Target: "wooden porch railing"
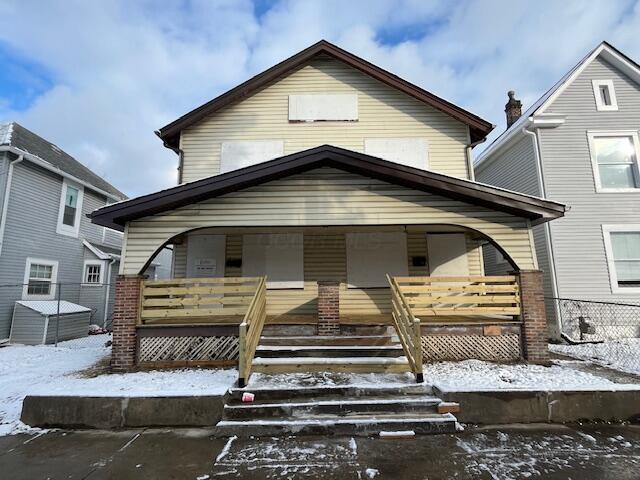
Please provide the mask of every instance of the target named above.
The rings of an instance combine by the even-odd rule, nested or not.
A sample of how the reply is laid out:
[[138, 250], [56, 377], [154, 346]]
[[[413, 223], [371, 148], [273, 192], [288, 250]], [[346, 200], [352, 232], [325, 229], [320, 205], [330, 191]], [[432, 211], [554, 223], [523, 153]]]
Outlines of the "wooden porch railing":
[[239, 327], [239, 378], [238, 383], [241, 388], [244, 387], [250, 378], [252, 365], [256, 349], [260, 339], [266, 318], [266, 277], [261, 277], [254, 296], [244, 317], [243, 321]]
[[483, 276], [445, 277], [393, 277], [413, 314], [422, 317], [430, 317], [460, 315], [468, 316], [483, 315], [521, 315], [520, 291], [516, 276]]
[[392, 303], [392, 316], [395, 328], [412, 371], [416, 376], [416, 380], [419, 384], [423, 382], [423, 366], [421, 340], [421, 336], [420, 319], [415, 317], [411, 309], [399, 287], [396, 279], [387, 275], [390, 286]]
[[146, 324], [176, 324], [185, 325], [220, 323], [224, 317], [236, 317], [238, 322], [245, 315], [264, 279], [263, 277], [228, 277], [226, 278], [195, 278], [160, 280], [146, 280], [142, 282], [141, 291], [140, 322]]

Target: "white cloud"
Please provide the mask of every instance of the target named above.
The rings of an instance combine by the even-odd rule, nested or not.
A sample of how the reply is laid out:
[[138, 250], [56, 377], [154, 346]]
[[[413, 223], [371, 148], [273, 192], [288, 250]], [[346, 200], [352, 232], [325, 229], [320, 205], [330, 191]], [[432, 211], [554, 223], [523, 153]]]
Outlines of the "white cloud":
[[62, 147], [132, 196], [169, 186], [175, 182], [176, 155], [163, 147], [153, 131], [236, 84], [324, 37], [497, 124], [496, 133], [504, 128], [503, 111], [507, 90], [515, 89], [526, 106], [535, 100], [601, 39], [609, 39], [634, 58], [639, 58], [640, 7], [638, 2], [568, 1], [513, 2], [505, 0], [460, 2], [407, 0], [400, 2], [374, 1], [280, 1], [258, 20], [249, 1], [128, 2], [124, 0], [105, 2], [70, 1], [33, 3], [16, 0], [0, 4], [3, 21], [0, 40], [51, 73], [54, 87], [40, 96], [25, 112], [6, 111], [7, 100], [0, 98], [0, 117], [17, 120]]

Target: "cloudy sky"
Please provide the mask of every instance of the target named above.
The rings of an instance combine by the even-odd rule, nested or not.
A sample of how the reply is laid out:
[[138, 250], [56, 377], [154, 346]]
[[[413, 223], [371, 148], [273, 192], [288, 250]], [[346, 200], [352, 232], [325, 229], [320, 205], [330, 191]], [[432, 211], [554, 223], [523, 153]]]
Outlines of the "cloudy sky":
[[503, 111], [507, 90], [514, 89], [526, 108], [601, 40], [607, 40], [636, 60], [640, 59], [640, 0], [531, 1], [497, 0], [460, 1], [290, 0], [273, 1], [215, 0], [190, 1], [78, 0], [0, 0], [0, 66], [0, 120], [15, 120], [66, 150], [126, 193], [134, 196], [176, 184], [177, 155], [164, 148], [153, 132], [184, 113], [320, 39], [325, 38], [497, 124], [494, 135], [505, 127]]

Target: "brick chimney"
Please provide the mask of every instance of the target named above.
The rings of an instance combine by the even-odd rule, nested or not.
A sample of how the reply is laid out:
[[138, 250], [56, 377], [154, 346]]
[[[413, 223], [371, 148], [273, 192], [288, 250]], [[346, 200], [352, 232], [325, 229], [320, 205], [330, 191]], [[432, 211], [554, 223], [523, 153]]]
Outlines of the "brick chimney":
[[508, 128], [519, 119], [522, 114], [522, 103], [515, 98], [515, 91], [509, 91], [508, 94], [509, 99], [505, 106], [506, 119], [507, 127]]

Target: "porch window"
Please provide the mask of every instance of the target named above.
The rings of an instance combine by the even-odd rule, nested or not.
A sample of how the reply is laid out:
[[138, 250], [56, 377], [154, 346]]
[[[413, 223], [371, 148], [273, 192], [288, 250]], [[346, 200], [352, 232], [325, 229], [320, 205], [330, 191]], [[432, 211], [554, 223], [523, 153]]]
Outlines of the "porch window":
[[303, 233], [289, 233], [285, 234], [252, 234], [243, 236], [242, 265], [242, 276], [250, 277], [267, 275], [267, 289], [281, 289], [304, 288], [303, 237]]
[[65, 179], [62, 184], [62, 189], [59, 210], [58, 223], [56, 231], [60, 234], [74, 237], [78, 236], [83, 197], [83, 189], [78, 185], [71, 184]]
[[58, 262], [31, 258], [27, 258], [26, 262], [23, 292], [23, 299], [35, 299], [42, 300], [53, 299], [55, 294], [55, 283], [57, 280], [57, 274]]
[[624, 293], [629, 292], [637, 293], [640, 289], [640, 226], [633, 226], [615, 225], [613, 226], [603, 226], [605, 242], [605, 246], [609, 267], [612, 289], [613, 293]]
[[348, 288], [366, 288], [389, 287], [386, 274], [393, 276], [408, 276], [407, 238], [405, 232], [378, 232], [376, 233], [350, 233], [346, 235], [347, 271]]
[[636, 191], [640, 188], [640, 166], [638, 158], [639, 147], [638, 136], [635, 132], [616, 134], [589, 133], [596, 186], [596, 190], [600, 192], [613, 192]]

